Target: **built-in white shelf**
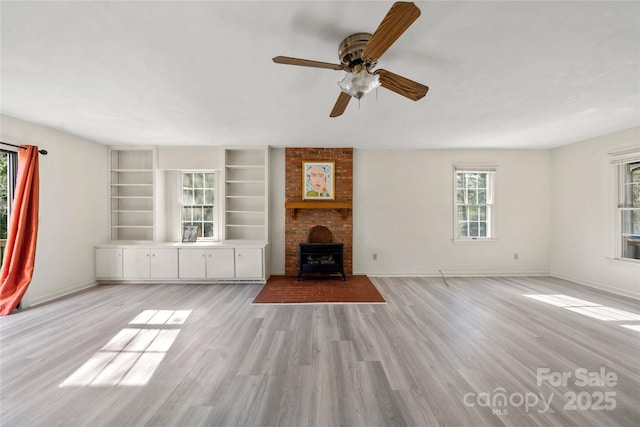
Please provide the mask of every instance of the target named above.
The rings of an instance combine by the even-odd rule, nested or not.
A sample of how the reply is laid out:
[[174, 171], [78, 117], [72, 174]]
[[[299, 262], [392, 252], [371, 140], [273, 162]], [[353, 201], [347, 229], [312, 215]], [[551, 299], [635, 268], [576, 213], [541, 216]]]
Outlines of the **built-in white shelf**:
[[268, 147], [236, 147], [225, 149], [225, 240], [261, 240], [268, 241]]
[[110, 154], [110, 212], [111, 221], [110, 225], [112, 241], [152, 241], [154, 237], [154, 154], [153, 148], [112, 148]]

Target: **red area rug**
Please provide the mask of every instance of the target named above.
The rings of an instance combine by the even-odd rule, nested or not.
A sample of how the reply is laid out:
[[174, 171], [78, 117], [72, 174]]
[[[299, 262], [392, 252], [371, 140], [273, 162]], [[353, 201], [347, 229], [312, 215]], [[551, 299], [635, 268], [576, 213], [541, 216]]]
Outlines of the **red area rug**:
[[329, 278], [325, 279], [317, 278], [307, 278], [297, 281], [295, 276], [271, 276], [253, 302], [253, 304], [297, 304], [330, 303], [385, 303], [385, 300], [366, 275], [347, 276], [347, 280]]

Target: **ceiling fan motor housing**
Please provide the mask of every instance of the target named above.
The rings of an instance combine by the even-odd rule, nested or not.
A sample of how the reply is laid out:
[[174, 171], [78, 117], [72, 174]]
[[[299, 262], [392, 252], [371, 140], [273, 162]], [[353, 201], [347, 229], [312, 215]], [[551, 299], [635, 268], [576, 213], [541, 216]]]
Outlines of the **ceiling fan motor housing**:
[[345, 38], [339, 45], [339, 58], [344, 69], [349, 72], [357, 72], [363, 69], [368, 70], [376, 66], [378, 60], [370, 60], [363, 57], [362, 52], [372, 36], [370, 33], [355, 33]]

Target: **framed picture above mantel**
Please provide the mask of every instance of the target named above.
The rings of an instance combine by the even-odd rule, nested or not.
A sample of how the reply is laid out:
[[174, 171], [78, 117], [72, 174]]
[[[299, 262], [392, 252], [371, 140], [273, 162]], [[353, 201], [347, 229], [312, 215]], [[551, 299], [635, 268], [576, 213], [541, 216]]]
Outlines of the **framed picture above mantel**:
[[302, 178], [303, 182], [302, 189], [302, 200], [335, 200], [335, 161], [302, 161]]

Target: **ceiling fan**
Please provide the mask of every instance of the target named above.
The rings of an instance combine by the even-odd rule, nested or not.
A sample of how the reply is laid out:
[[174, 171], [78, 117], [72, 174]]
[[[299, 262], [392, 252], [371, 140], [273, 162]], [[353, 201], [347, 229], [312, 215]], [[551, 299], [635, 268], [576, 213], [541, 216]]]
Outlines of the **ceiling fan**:
[[339, 64], [281, 56], [272, 58], [275, 63], [346, 71], [347, 75], [339, 84], [341, 91], [329, 117], [337, 117], [343, 114], [351, 98], [354, 97], [358, 99], [380, 86], [415, 101], [419, 100], [426, 95], [429, 87], [383, 69], [372, 71], [380, 58], [388, 49], [413, 23], [420, 15], [420, 10], [413, 2], [396, 2], [392, 6], [374, 33], [355, 33], [345, 38], [339, 45]]

